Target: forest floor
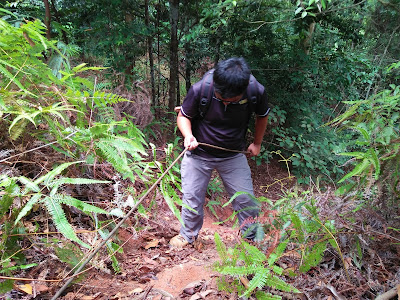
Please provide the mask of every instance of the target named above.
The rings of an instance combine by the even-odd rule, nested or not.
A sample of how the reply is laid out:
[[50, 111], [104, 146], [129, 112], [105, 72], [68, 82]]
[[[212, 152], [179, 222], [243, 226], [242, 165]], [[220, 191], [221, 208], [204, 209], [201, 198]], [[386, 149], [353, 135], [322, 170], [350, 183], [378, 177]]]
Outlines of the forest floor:
[[[117, 257], [121, 271], [117, 274], [113, 273], [110, 262], [105, 251], [101, 256], [92, 261], [97, 267], [85, 272], [83, 279], [70, 285], [59, 299], [69, 300], [76, 299], [92, 300], [97, 299], [152, 299], [156, 300], [177, 299], [239, 299], [236, 292], [229, 293], [218, 290], [218, 273], [211, 267], [219, 258], [214, 241], [216, 231], [227, 246], [232, 248], [239, 240], [238, 230], [231, 221], [218, 225], [218, 221], [227, 219], [232, 213], [229, 207], [222, 209], [218, 206], [213, 206], [219, 219], [206, 207], [204, 224], [200, 234], [200, 243], [180, 250], [169, 247], [169, 240], [179, 232], [180, 225], [159, 194], [155, 196], [157, 206], [151, 210], [152, 214], [145, 218], [134, 216], [118, 231], [119, 244], [123, 246], [123, 253], [118, 253]], [[400, 257], [399, 236], [395, 237], [395, 232], [390, 237], [387, 231], [388, 224], [374, 212], [367, 216], [359, 215], [360, 220], [366, 218], [364, 223], [379, 241], [376, 245], [369, 241], [367, 246], [363, 247], [362, 267], [356, 265], [356, 259], [351, 254], [349, 249], [343, 248], [347, 272], [346, 276], [338, 254], [329, 249], [319, 267], [312, 269], [308, 273], [285, 279], [303, 293], [295, 295], [273, 291], [285, 299], [374, 299], [375, 295], [383, 293], [400, 283]], [[288, 177], [287, 171], [275, 161], [257, 166], [253, 160], [249, 160], [252, 172], [256, 197], [265, 196], [272, 200], [280, 199], [283, 195], [283, 191], [291, 188], [295, 182], [283, 181], [284, 187], [276, 180]], [[32, 256], [40, 256], [43, 262], [24, 275], [31, 278], [48, 278], [66, 273], [67, 267], [44, 247], [40, 249], [36, 246], [30, 250]], [[12, 299], [49, 299], [63, 285], [39, 281], [30, 283], [34, 291], [28, 294], [22, 290], [27, 286], [22, 283], [6, 295]], [[352, 209], [351, 205], [345, 202], [332, 204], [332, 200], [337, 200], [328, 189], [317, 199], [322, 215], [334, 217], [337, 209]], [[341, 241], [345, 245], [350, 245], [350, 239], [344, 236]], [[368, 232], [359, 230], [359, 237]], [[107, 261], [101, 268], [101, 261]], [[143, 228], [138, 231], [133, 228]], [[228, 198], [223, 195], [224, 201]], [[271, 185], [267, 190], [266, 185]]]

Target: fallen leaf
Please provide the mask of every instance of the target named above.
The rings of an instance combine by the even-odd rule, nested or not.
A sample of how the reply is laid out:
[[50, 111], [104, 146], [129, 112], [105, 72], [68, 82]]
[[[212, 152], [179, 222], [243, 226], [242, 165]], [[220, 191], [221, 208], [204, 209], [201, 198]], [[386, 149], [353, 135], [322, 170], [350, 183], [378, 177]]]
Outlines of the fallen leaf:
[[38, 293], [47, 292], [49, 290], [48, 286], [39, 284], [34, 284], [34, 290]]
[[16, 285], [16, 288], [30, 295], [34, 294], [33, 293], [33, 289], [31, 285], [29, 284], [24, 284], [22, 285]]
[[195, 300], [202, 299], [202, 298], [198, 293], [196, 294], [192, 296], [191, 296], [190, 300]]
[[149, 257], [144, 257], [143, 259], [147, 264], [152, 265], [157, 265], [157, 262], [153, 260], [148, 258]]
[[207, 298], [205, 297], [209, 295], [209, 294], [214, 292], [214, 290], [205, 290], [207, 291], [200, 292], [200, 295], [203, 299]]
[[158, 246], [159, 242], [160, 241], [156, 239], [151, 241], [145, 246], [145, 249], [153, 248]]
[[245, 287], [247, 289], [249, 286], [249, 280], [246, 278], [241, 276], [240, 279], [240, 280]]
[[129, 292], [129, 295], [135, 294], [139, 294], [143, 292], [144, 290], [141, 288], [137, 288]]
[[344, 260], [344, 264], [346, 268], [346, 269], [352, 266], [353, 266], [351, 257], [345, 257]]
[[197, 280], [199, 281], [195, 281], [190, 283], [186, 285], [185, 289], [194, 288], [198, 287], [204, 284], [205, 281], [203, 280]]
[[186, 288], [182, 291], [186, 294], [191, 295], [195, 294], [195, 289], [192, 287], [188, 287], [190, 288]]

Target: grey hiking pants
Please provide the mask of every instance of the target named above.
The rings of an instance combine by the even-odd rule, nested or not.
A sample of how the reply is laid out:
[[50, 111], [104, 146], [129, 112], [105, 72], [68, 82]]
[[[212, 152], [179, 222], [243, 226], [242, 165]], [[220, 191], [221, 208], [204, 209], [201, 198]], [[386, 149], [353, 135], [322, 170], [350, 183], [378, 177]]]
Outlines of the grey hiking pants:
[[[241, 191], [254, 195], [250, 168], [248, 164], [245, 154], [238, 154], [232, 157], [226, 158], [205, 158], [195, 155], [188, 151], [185, 154], [181, 164], [181, 172], [183, 196], [183, 203], [196, 210], [198, 212], [194, 212], [182, 206], [182, 219], [185, 225], [181, 227], [180, 233], [188, 242], [193, 242], [198, 235], [203, 224], [205, 196], [211, 176], [213, 170], [216, 169], [222, 179], [224, 186], [230, 197], [234, 195], [236, 192]], [[238, 216], [239, 224], [242, 225], [243, 221], [249, 218], [257, 217], [259, 212], [259, 207], [253, 199], [248, 194], [242, 194], [234, 199], [232, 203], [234, 211], [238, 212]], [[251, 224], [241, 228], [241, 232], [246, 232], [246, 238], [253, 239], [255, 234], [255, 229], [246, 230]]]

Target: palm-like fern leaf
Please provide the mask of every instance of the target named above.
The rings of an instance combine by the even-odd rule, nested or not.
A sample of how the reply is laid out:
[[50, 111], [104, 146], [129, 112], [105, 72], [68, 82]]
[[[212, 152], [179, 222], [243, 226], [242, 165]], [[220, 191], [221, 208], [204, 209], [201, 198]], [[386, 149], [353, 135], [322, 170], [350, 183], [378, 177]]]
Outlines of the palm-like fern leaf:
[[183, 219], [182, 221], [181, 215], [179, 210], [176, 206], [174, 202], [172, 197], [169, 195], [174, 194], [174, 191], [171, 191], [172, 188], [168, 181], [169, 180], [162, 180], [160, 185], [160, 189], [163, 196], [168, 206], [173, 213], [174, 213], [175, 217], [177, 217], [181, 224], [184, 224]]
[[255, 294], [257, 300], [281, 300], [282, 298], [281, 296], [277, 295], [272, 295], [272, 294], [261, 291], [257, 291]]
[[97, 147], [105, 157], [108, 162], [112, 164], [115, 169], [122, 174], [125, 178], [127, 177], [134, 181], [134, 177], [133, 173], [128, 164], [128, 161], [126, 155], [124, 151], [117, 148], [113, 147], [113, 145], [110, 145], [109, 141], [108, 141], [104, 139], [94, 143]]
[[267, 279], [270, 273], [268, 269], [266, 269], [261, 266], [257, 271], [254, 276], [249, 283], [249, 285], [247, 289], [243, 295], [241, 296], [247, 296], [251, 294], [256, 288], [261, 288], [265, 286], [267, 281]]
[[28, 214], [35, 204], [39, 201], [42, 196], [43, 195], [39, 193], [32, 196], [22, 209], [18, 215], [14, 223], [15, 224], [17, 224], [24, 216]]
[[266, 259], [266, 258], [265, 254], [256, 247], [251, 245], [246, 242], [244, 242], [242, 243], [248, 255], [245, 255], [250, 258], [253, 263], [261, 263], [265, 261]]
[[266, 279], [266, 285], [268, 286], [279, 290], [282, 291], [290, 292], [299, 293], [299, 290], [298, 290], [294, 287], [290, 285], [281, 279], [271, 274], [269, 274]]
[[69, 206], [72, 206], [86, 213], [91, 213], [89, 212], [104, 214], [108, 214], [108, 212], [98, 207], [89, 204], [67, 195], [60, 195], [59, 193], [58, 198], [59, 202]]
[[222, 242], [221, 238], [217, 232], [215, 232], [214, 237], [216, 248], [219, 255], [222, 260], [222, 264], [226, 264], [225, 263], [227, 259], [227, 250], [226, 245]]
[[44, 204], [45, 204], [48, 211], [52, 217], [52, 219], [56, 227], [59, 231], [61, 233], [67, 238], [78, 243], [83, 246], [90, 249], [91, 247], [87, 244], [82, 241], [78, 238], [71, 225], [68, 221], [62, 208], [61, 203], [61, 195], [55, 195], [53, 196], [46, 196], [43, 200]]

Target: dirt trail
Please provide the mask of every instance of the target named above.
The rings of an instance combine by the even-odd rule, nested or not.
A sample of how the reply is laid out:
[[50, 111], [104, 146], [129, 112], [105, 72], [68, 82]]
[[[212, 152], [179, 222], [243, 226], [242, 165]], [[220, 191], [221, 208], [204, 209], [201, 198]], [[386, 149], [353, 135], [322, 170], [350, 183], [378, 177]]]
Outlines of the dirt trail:
[[[115, 275], [108, 275], [99, 270], [93, 271], [82, 284], [75, 284], [74, 292], [70, 292], [65, 296], [60, 298], [69, 300], [76, 299], [166, 299], [202, 299], [201, 295], [206, 295], [208, 299], [225, 299], [218, 291], [216, 284], [216, 273], [212, 268], [212, 264], [219, 259], [214, 242], [214, 233], [217, 232], [228, 245], [235, 243], [238, 231], [226, 225], [215, 225], [216, 218], [206, 211], [203, 229], [200, 234], [201, 244], [179, 250], [171, 248], [168, 243], [171, 236], [178, 232], [179, 224], [176, 220], [171, 218], [170, 213], [166, 211], [166, 214], [158, 219], [158, 226], [154, 225], [154, 233], [150, 230], [143, 234], [137, 234], [130, 228], [123, 228], [119, 233], [119, 238], [124, 244], [124, 253], [119, 255], [119, 259], [122, 270], [121, 274]], [[161, 231], [167, 223], [170, 227], [167, 231]], [[81, 285], [81, 289], [77, 291], [76, 285]]]
[[[107, 274], [102, 270], [93, 270], [83, 282], [70, 287], [69, 292], [60, 299], [77, 299], [154, 299], [158, 300], [175, 299], [230, 299], [231, 295], [219, 292], [217, 288], [217, 278], [216, 273], [212, 268], [212, 264], [218, 261], [219, 257], [214, 244], [214, 235], [216, 231], [227, 246], [232, 247], [238, 240], [238, 228], [233, 227], [233, 220], [219, 225], [215, 224], [220, 220], [226, 220], [232, 213], [231, 207], [222, 208], [217, 205], [213, 207], [219, 218], [217, 219], [210, 210], [206, 207], [203, 227], [199, 236], [201, 243], [195, 247], [188, 247], [180, 250], [172, 249], [168, 243], [170, 239], [179, 232], [180, 224], [162, 200], [158, 199], [157, 216], [150, 216], [146, 219], [130, 220], [134, 226], [125, 226], [119, 230], [118, 237], [123, 245], [123, 254], [117, 254], [121, 269], [121, 274]], [[252, 169], [256, 196], [267, 196], [262, 186], [274, 181], [274, 177], [280, 176], [282, 178], [287, 175], [276, 165], [263, 166], [257, 167], [253, 161], [249, 161]], [[272, 195], [276, 193], [272, 189], [268, 192]], [[226, 193], [222, 200], [227, 201]], [[141, 228], [138, 232], [133, 228]]]

